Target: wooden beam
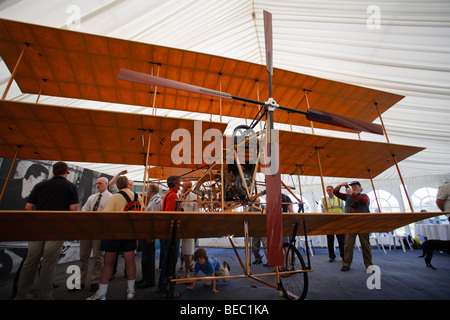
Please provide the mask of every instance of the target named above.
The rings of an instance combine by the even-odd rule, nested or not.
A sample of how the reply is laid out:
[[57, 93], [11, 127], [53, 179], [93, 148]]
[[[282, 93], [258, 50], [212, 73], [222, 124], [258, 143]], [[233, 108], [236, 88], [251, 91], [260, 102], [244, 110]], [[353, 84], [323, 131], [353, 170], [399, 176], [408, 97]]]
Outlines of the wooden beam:
[[370, 170], [368, 170], [369, 177], [371, 182], [374, 193], [374, 194], [378, 208], [380, 214], [381, 213], [381, 209], [380, 205], [376, 192], [373, 181], [372, 176]]
[[315, 146], [317, 158], [320, 172], [320, 175], [322, 187], [324, 197], [324, 201], [326, 210], [326, 212], [329, 212], [328, 203], [327, 199], [326, 198], [326, 194], [324, 182], [323, 177], [321, 162], [319, 152], [319, 148]]
[[[143, 187], [142, 195], [143, 199], [146, 197], [146, 191], [147, 179], [147, 175], [149, 164], [150, 151], [151, 139], [152, 132], [149, 130], [145, 130], [149, 133], [147, 135], [148, 137], [147, 148], [145, 166], [144, 172]], [[141, 210], [144, 211], [146, 206], [144, 202], [144, 206], [142, 206]], [[142, 134], [145, 135], [144, 131]]]
[[25, 52], [25, 49], [30, 45], [29, 43], [25, 43], [25, 46], [24, 46], [18, 59], [12, 73], [2, 97], [2, 100], [6, 100], [5, 99], [14, 79], [21, 61]]
[[14, 156], [13, 161], [10, 167], [8, 174], [4, 183], [2, 191], [0, 195], [0, 202], [1, 204], [6, 188], [8, 183], [17, 158], [19, 152], [22, 147], [23, 146], [19, 145], [18, 144], [16, 152]]
[[398, 173], [401, 181], [402, 186], [404, 190], [405, 194], [407, 198], [407, 200], [411, 210], [411, 212], [414, 212], [414, 210], [407, 190], [401, 173], [400, 169], [398, 165], [398, 163], [396, 159], [396, 156], [393, 154], [392, 156]]

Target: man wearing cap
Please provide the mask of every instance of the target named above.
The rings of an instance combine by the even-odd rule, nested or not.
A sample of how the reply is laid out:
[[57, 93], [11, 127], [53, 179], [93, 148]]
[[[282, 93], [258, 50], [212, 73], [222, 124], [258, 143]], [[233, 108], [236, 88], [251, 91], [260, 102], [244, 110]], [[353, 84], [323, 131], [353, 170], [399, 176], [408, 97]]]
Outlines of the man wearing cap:
[[[162, 207], [162, 211], [181, 211], [180, 201], [178, 203], [178, 192], [181, 186], [179, 176], [169, 176], [167, 179], [167, 184], [169, 188], [165, 195], [163, 199]], [[163, 298], [167, 298], [166, 283], [166, 274], [168, 270], [167, 265], [169, 260], [168, 255], [171, 243], [171, 239], [160, 239], [160, 246], [161, 244], [160, 252], [161, 270], [158, 285], [158, 289], [161, 291]], [[175, 243], [175, 247], [176, 257], [174, 257], [174, 261], [177, 261], [178, 257], [179, 245], [179, 239], [177, 239]], [[173, 298], [177, 298], [179, 295], [175, 293]]]
[[[18, 291], [15, 299], [28, 299], [39, 264], [40, 262], [40, 270], [36, 290], [34, 294], [34, 299], [53, 299], [53, 290], [52, 283], [54, 271], [60, 255], [64, 239], [55, 241], [29, 241], [28, 253], [23, 265], [18, 283]], [[36, 184], [31, 192], [24, 210], [68, 211], [77, 211], [79, 202], [77, 188], [73, 183], [67, 180], [68, 170], [68, 165], [64, 162], [56, 162], [53, 166], [53, 178]]]
[[[359, 181], [354, 181], [349, 184], [346, 182], [340, 184], [335, 188], [333, 194], [346, 202], [345, 207], [345, 213], [370, 213], [369, 206], [370, 201], [368, 196], [362, 192], [362, 188]], [[359, 233], [355, 234], [346, 234], [345, 239], [344, 257], [343, 264], [341, 271], [349, 271], [353, 256], [353, 250], [356, 238], [357, 235], [358, 235], [360, 240], [364, 263], [367, 268], [372, 265], [372, 257], [370, 244], [369, 233]], [[345, 187], [346, 193], [339, 193], [341, 187]]]

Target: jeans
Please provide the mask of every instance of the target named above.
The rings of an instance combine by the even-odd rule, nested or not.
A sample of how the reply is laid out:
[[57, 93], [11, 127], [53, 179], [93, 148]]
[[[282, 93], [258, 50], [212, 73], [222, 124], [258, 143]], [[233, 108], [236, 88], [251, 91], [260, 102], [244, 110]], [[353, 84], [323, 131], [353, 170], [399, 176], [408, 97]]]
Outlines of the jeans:
[[[162, 239], [160, 241], [161, 245], [160, 252], [160, 260], [161, 270], [158, 284], [158, 288], [160, 289], [162, 294], [166, 294], [167, 293], [166, 286], [166, 275], [169, 270], [170, 270], [170, 266], [168, 266], [169, 257], [169, 253], [172, 240]], [[176, 255], [172, 258], [175, 259], [174, 264], [178, 260], [179, 254], [180, 242], [178, 238], [175, 242], [175, 251]]]

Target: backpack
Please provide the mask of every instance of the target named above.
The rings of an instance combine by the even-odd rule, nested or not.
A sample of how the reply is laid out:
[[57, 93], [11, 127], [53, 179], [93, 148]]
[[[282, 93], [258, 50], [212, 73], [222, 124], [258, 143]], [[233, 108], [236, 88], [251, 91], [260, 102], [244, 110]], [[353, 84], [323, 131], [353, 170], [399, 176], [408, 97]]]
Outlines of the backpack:
[[141, 211], [141, 206], [138, 200], [138, 194], [136, 193], [134, 193], [134, 200], [131, 200], [127, 194], [123, 191], [119, 191], [119, 193], [123, 195], [127, 202], [127, 204], [124, 209], [124, 211]]

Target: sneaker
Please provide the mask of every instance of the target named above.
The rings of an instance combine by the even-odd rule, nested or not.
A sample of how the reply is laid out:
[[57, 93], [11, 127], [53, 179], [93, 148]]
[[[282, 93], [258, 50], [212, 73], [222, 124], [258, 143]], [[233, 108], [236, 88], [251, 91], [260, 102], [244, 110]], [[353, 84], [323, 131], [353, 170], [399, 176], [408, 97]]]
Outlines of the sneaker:
[[340, 270], [345, 272], [350, 270], [350, 267], [348, 266], [344, 266], [341, 268], [342, 269]]
[[134, 292], [127, 290], [127, 292], [126, 299], [129, 300], [133, 300], [135, 297], [135, 292]]
[[87, 298], [86, 300], [106, 300], [106, 295], [99, 296], [96, 294], [95, 294], [92, 296]]

